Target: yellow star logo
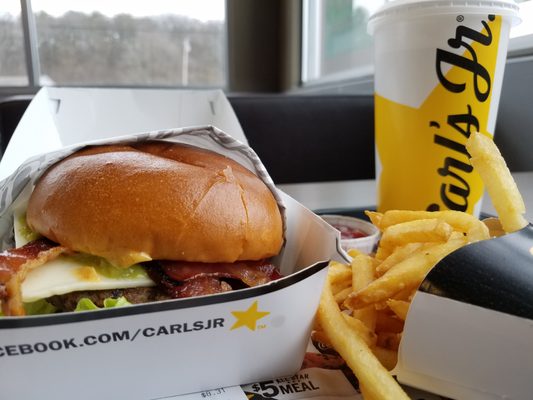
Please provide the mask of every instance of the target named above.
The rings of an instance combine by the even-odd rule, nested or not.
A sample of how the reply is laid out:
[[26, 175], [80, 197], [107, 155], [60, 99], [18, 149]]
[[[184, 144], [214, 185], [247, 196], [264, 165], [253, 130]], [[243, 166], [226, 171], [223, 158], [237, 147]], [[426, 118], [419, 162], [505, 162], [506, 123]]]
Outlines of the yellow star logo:
[[258, 320], [271, 313], [264, 311], [258, 311], [258, 304], [257, 300], [245, 311], [233, 311], [231, 312], [236, 319], [236, 321], [233, 325], [230, 330], [233, 330], [245, 326], [251, 330], [255, 331]]

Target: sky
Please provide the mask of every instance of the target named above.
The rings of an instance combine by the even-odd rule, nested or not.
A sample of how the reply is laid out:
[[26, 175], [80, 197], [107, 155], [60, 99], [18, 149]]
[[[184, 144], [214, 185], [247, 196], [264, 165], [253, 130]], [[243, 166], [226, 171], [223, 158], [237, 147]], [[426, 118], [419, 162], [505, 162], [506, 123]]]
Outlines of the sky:
[[[148, 16], [165, 14], [169, 13], [174, 14], [185, 15], [201, 21], [216, 20], [225, 20], [225, 0], [149, 0], [145, 1], [129, 0], [32, 0], [32, 7], [35, 12], [44, 11], [55, 16], [59, 16], [70, 10], [91, 13], [96, 10], [105, 15], [112, 16], [121, 13], [126, 13], [136, 16]], [[514, 28], [511, 33], [511, 37], [519, 36], [532, 33], [531, 21], [533, 21], [533, 1], [520, 4], [521, 13], [526, 21]], [[6, 13], [17, 16], [20, 12], [20, 0], [0, 0], [0, 16]], [[364, 6], [372, 15], [386, 0], [352, 0], [355, 6]]]
[[[184, 15], [203, 21], [214, 20], [223, 20], [225, 17], [225, 0], [150, 0], [146, 1], [124, 0], [32, 0], [32, 8], [34, 12], [45, 11], [49, 14], [56, 16], [60, 16], [67, 11], [78, 11], [87, 13], [91, 13], [96, 10], [105, 15], [109, 16], [113, 16], [117, 14], [124, 13], [136, 16], [148, 16], [166, 14], [170, 13]], [[20, 0], [1, 0], [0, 5], [0, 13], [9, 13], [13, 15], [20, 13]]]

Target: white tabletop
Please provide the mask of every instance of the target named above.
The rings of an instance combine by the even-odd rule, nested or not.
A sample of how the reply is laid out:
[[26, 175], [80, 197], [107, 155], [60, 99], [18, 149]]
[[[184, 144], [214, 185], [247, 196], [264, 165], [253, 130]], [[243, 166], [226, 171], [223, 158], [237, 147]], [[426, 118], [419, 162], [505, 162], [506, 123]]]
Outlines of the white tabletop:
[[[281, 184], [276, 186], [308, 208], [312, 210], [334, 208], [353, 208], [370, 207], [375, 206], [376, 200], [376, 184], [375, 180], [356, 180], [352, 181], [319, 182], [313, 183]], [[533, 171], [529, 172], [518, 172], [513, 174], [519, 189], [523, 196], [526, 207], [526, 217], [528, 221], [533, 222]], [[496, 213], [489, 197], [486, 194], [482, 203], [482, 211], [486, 213], [495, 215]]]

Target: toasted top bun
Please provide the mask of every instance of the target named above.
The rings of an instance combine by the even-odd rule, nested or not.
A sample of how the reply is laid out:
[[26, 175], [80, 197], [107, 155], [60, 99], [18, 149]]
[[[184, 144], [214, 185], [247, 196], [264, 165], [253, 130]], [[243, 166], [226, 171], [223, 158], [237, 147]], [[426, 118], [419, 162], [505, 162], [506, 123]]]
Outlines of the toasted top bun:
[[207, 262], [233, 262], [239, 260], [257, 260], [278, 254], [282, 245], [282, 220], [278, 206], [270, 190], [257, 176], [233, 160], [213, 152], [186, 145], [160, 141], [152, 141], [126, 145], [111, 145], [86, 148], [53, 165], [38, 181], [29, 201], [26, 220], [31, 228], [46, 237], [73, 250], [100, 256], [118, 266], [125, 267], [134, 263], [153, 259]]

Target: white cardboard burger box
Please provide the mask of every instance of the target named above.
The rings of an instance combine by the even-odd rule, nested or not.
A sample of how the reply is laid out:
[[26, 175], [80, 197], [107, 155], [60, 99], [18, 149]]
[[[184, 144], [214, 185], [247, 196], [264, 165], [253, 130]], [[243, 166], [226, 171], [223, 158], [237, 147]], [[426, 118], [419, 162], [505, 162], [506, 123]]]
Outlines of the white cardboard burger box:
[[183, 127], [213, 125], [247, 145], [246, 137], [223, 91], [217, 90], [128, 89], [75, 88], [49, 87], [41, 89], [30, 104], [15, 131], [2, 158], [0, 165], [0, 180], [8, 176], [24, 161], [32, 156], [90, 140], [102, 139], [131, 134]]
[[[85, 145], [151, 139], [168, 140], [191, 144], [214, 150], [236, 160], [260, 176], [275, 194], [285, 210], [285, 245], [274, 261], [286, 277], [262, 286], [221, 294], [94, 311], [35, 316], [0, 318], [0, 358], [2, 397], [21, 399], [49, 398], [60, 399], [128, 398], [146, 400], [253, 382], [291, 374], [298, 371], [306, 350], [329, 259], [347, 257], [340, 247], [340, 234], [320, 218], [288, 196], [276, 189], [259, 159], [249, 147], [233, 112], [222, 92], [211, 91], [45, 88], [36, 95], [17, 128], [0, 164], [0, 238], [4, 249], [12, 244], [12, 209], [24, 204], [36, 179], [49, 166]], [[191, 128], [175, 128], [189, 125], [204, 125]], [[226, 129], [231, 136], [213, 126]]]

